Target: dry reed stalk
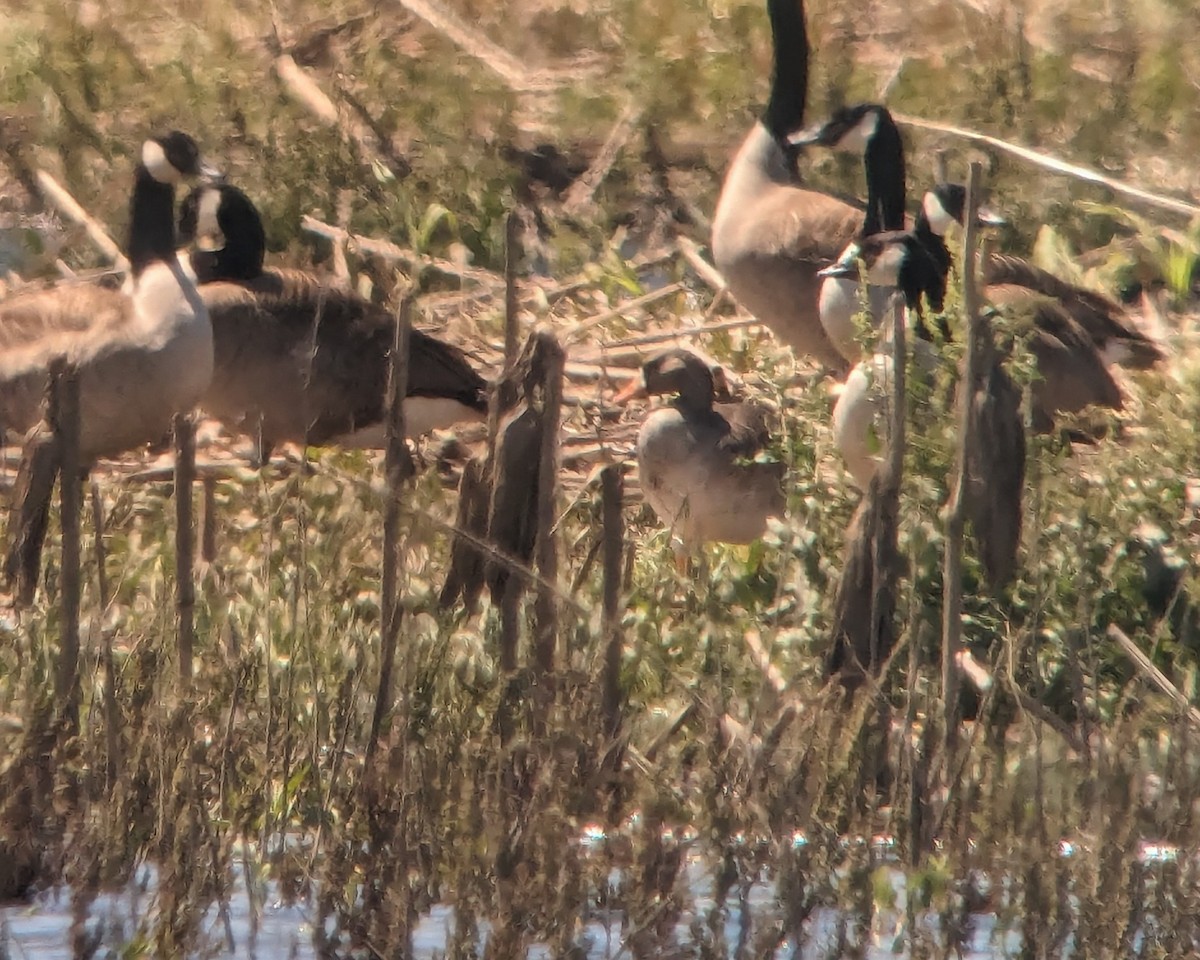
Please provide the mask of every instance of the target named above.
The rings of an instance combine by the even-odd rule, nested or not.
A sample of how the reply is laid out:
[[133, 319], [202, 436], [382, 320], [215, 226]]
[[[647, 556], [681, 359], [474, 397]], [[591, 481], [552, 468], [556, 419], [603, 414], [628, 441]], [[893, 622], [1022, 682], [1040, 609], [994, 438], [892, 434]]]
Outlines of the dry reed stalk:
[[173, 421], [175, 456], [175, 557], [178, 667], [182, 690], [190, 692], [193, 669], [195, 589], [194, 574], [194, 525], [192, 491], [195, 478], [195, 432], [194, 423], [189, 413], [176, 413]]
[[1173, 702], [1190, 722], [1200, 728], [1200, 710], [1193, 706], [1188, 698], [1146, 655], [1116, 624], [1110, 624], [1107, 630], [1107, 636], [1119, 645], [1126, 655], [1147, 679]]
[[413, 268], [428, 269], [449, 277], [481, 284], [497, 290], [503, 286], [503, 280], [492, 272], [481, 268], [464, 266], [450, 261], [421, 254], [389, 242], [351, 233], [306, 214], [301, 221], [301, 230], [327, 239], [336, 244], [344, 244], [349, 252], [362, 253], [389, 262], [398, 262]]
[[714, 292], [719, 294], [728, 288], [723, 277], [716, 267], [703, 257], [697, 244], [687, 237], [681, 236], [676, 238], [676, 246], [678, 251], [701, 280], [705, 282]]
[[99, 222], [89, 214], [77, 200], [49, 173], [39, 169], [36, 173], [37, 188], [44, 200], [66, 219], [83, 227], [90, 241], [107, 259], [122, 270], [128, 269], [128, 262], [121, 252], [120, 248]]
[[1095, 170], [1065, 161], [1004, 140], [952, 125], [920, 118], [895, 114], [895, 120], [903, 125], [952, 135], [971, 142], [985, 145], [1051, 171], [1100, 185], [1123, 196], [1189, 217], [1200, 215], [1200, 206], [1158, 194], [1137, 186], [1104, 175]]
[[[380, 675], [369, 738], [366, 750], [366, 766], [368, 771], [389, 713], [392, 696], [392, 681], [402, 610], [399, 600], [399, 543], [400, 497], [403, 485], [413, 473], [414, 467], [405, 439], [403, 400], [407, 392], [412, 295], [411, 291], [405, 293], [397, 312], [389, 378], [386, 430], [385, 473], [387, 484], [384, 509], [380, 607], [381, 615]], [[369, 779], [364, 771], [364, 783]]]
[[79, 666], [79, 621], [81, 590], [80, 570], [81, 550], [80, 525], [80, 402], [78, 374], [75, 368], [57, 360], [52, 371], [58, 403], [51, 405], [54, 415], [52, 421], [61, 455], [60, 492], [60, 519], [62, 543], [61, 580], [62, 621], [56, 690], [64, 730], [72, 734], [78, 730], [81, 697]]
[[759, 321], [751, 316], [735, 320], [701, 324], [691, 327], [685, 327], [622, 339], [599, 345], [599, 352], [576, 357], [574, 362], [585, 363], [605, 362], [607, 355], [614, 351], [626, 348], [657, 344], [675, 340], [692, 339], [703, 335], [762, 325]]
[[555, 528], [555, 503], [558, 486], [559, 438], [565, 358], [564, 350], [553, 333], [543, 332], [544, 382], [536, 512], [537, 520], [537, 536], [535, 546], [536, 568], [539, 574], [534, 607], [535, 624], [534, 663], [540, 676], [538, 682], [549, 689], [554, 669], [558, 632], [556, 590], [548, 589], [547, 584], [558, 584], [558, 555]]
[[641, 116], [641, 110], [632, 102], [625, 106], [602, 146], [587, 169], [568, 190], [563, 203], [564, 212], [577, 215], [583, 208], [591, 203], [596, 190], [612, 168], [621, 151], [628, 142]]
[[469, 55], [477, 59], [493, 72], [515, 93], [544, 93], [553, 91], [569, 81], [578, 79], [578, 72], [542, 70], [530, 72], [521, 60], [480, 33], [448, 9], [432, 0], [399, 0], [400, 4]]
[[505, 225], [505, 265], [504, 276], [505, 290], [504, 311], [505, 327], [504, 350], [504, 371], [510, 370], [519, 352], [519, 290], [517, 281], [522, 255], [520, 243], [521, 221], [517, 211], [513, 210], [507, 214]]
[[677, 282], [669, 284], [659, 289], [643, 295], [579, 322], [564, 333], [563, 338], [566, 343], [576, 342], [582, 334], [613, 319], [631, 314], [650, 304], [685, 291], [685, 285]]
[[963, 301], [967, 322], [966, 348], [959, 392], [958, 433], [955, 455], [955, 470], [947, 513], [943, 584], [942, 653], [942, 676], [944, 751], [944, 769], [949, 770], [957, 748], [958, 658], [962, 645], [962, 556], [967, 507], [966, 490], [970, 436], [973, 424], [971, 413], [981, 357], [979, 305], [976, 278], [977, 235], [976, 212], [979, 206], [982, 169], [980, 162], [971, 162], [968, 179], [962, 276], [963, 280]]
[[[122, 765], [120, 729], [121, 719], [116, 696], [116, 673], [110, 631], [102, 630], [101, 666], [104, 676], [102, 699], [106, 746], [106, 788], [109, 792], [114, 788]], [[93, 522], [94, 554], [97, 568], [98, 590], [101, 611], [106, 610], [110, 599], [104, 543], [105, 518], [99, 484], [93, 480], [90, 490]]]

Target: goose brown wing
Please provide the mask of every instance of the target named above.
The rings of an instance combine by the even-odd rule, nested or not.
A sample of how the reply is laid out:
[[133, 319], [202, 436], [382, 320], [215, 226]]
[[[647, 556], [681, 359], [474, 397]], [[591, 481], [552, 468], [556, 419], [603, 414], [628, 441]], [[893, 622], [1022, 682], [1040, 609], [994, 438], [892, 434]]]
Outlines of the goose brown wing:
[[770, 434], [771, 411], [762, 405], [751, 402], [719, 403], [714, 405], [714, 411], [727, 425], [727, 431], [718, 442], [718, 447], [736, 457], [753, 458], [769, 443]]
[[475, 411], [485, 413], [487, 409], [487, 381], [473, 368], [462, 350], [423, 331], [415, 328], [411, 332], [408, 395], [436, 397], [453, 399]]
[[1125, 364], [1138, 370], [1150, 367], [1164, 359], [1162, 351], [1144, 334], [1131, 325], [1122, 307], [1111, 299], [1095, 291], [1070, 283], [1026, 261], [1007, 256], [993, 254], [987, 260], [985, 266], [986, 283], [1023, 287], [1052, 298], [1078, 323], [1097, 346], [1103, 349], [1112, 341], [1120, 341], [1130, 352]]
[[1051, 418], [1058, 413], [1073, 413], [1093, 404], [1119, 409], [1123, 406], [1123, 395], [1091, 338], [1066, 310], [1051, 299], [1011, 285], [988, 288], [988, 299], [1017, 315], [1024, 315], [1030, 322], [1028, 345], [1036, 360], [1040, 378], [1032, 386], [1036, 412]]
[[372, 305], [350, 291], [294, 271], [268, 271], [254, 281], [206, 283], [199, 288], [212, 320], [214, 344], [214, 377], [203, 406], [222, 421], [251, 422], [262, 417], [262, 431], [272, 439], [321, 443], [381, 419], [391, 335], [388, 328], [371, 320]]
[[754, 211], [746, 217], [740, 246], [764, 257], [776, 257], [793, 262], [811, 263], [816, 270], [834, 261], [861, 230], [863, 218], [862, 210], [834, 197], [818, 192], [790, 186], [766, 193], [755, 205]]

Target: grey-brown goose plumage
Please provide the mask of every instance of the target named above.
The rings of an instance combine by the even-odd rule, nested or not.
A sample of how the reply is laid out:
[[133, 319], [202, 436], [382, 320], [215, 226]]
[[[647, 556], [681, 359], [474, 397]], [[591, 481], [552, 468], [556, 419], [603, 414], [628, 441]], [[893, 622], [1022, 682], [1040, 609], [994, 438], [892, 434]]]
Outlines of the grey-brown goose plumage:
[[[383, 444], [384, 401], [394, 329], [392, 314], [339, 284], [299, 270], [264, 269], [265, 235], [259, 212], [240, 189], [224, 184], [196, 189], [186, 198], [180, 217], [180, 239], [198, 242], [189, 255], [213, 324], [215, 366], [212, 381], [201, 402], [202, 409], [232, 429], [260, 439], [259, 459], [264, 461], [275, 442], [377, 447]], [[415, 328], [411, 335], [405, 422], [409, 437], [487, 415], [487, 384], [459, 349]]]
[[174, 188], [181, 180], [209, 174], [193, 138], [176, 131], [144, 141], [134, 178], [127, 249], [131, 275], [122, 291], [71, 281], [46, 290], [17, 294], [0, 303], [0, 433], [24, 433], [38, 421], [49, 368], [60, 357], [78, 367], [80, 391], [80, 457], [85, 464], [97, 457], [117, 455], [142, 444], [159, 440], [167, 433], [173, 413], [190, 410], [208, 386], [214, 364], [210, 320], [189, 271], [175, 259]]
[[898, 131], [879, 110], [862, 111], [841, 133], [842, 146], [863, 149], [867, 172], [867, 210], [801, 185], [795, 166], [798, 147], [791, 140], [802, 137], [807, 89], [808, 46], [803, 5], [799, 0], [767, 0], [774, 46], [774, 63], [769, 102], [762, 117], [748, 133], [727, 171], [713, 223], [712, 246], [715, 261], [737, 301], [799, 355], [810, 355], [840, 378], [847, 371], [847, 361], [831, 342], [820, 321], [818, 302], [821, 281], [816, 272], [837, 259], [850, 240], [865, 231], [904, 225], [903, 155]]
[[[1161, 362], [1165, 357], [1159, 346], [1131, 324], [1125, 310], [1117, 302], [1098, 292], [1066, 281], [1024, 259], [989, 252], [981, 260], [986, 299], [997, 306], [1018, 309], [1023, 305], [1045, 317], [1049, 329], [1062, 325], [1052, 315], [1060, 313], [1070, 318], [1095, 347], [1104, 360], [1133, 369], [1147, 369]], [[924, 245], [949, 272], [951, 257], [944, 238], [951, 223], [962, 224], [965, 216], [966, 190], [961, 184], [941, 183], [927, 193], [915, 228]], [[1078, 336], [1076, 332], [1065, 334], [1068, 338]], [[1003, 223], [997, 216], [992, 221]]]
[[641, 375], [616, 397], [622, 403], [636, 396], [677, 394], [671, 404], [647, 415], [638, 433], [637, 456], [642, 493], [658, 517], [686, 545], [693, 546], [703, 542], [749, 543], [763, 535], [768, 517], [782, 516], [786, 505], [782, 490], [783, 462], [754, 460], [770, 440], [767, 409], [753, 402], [718, 403], [713, 372], [704, 360], [690, 351], [676, 348], [661, 353], [645, 362]]

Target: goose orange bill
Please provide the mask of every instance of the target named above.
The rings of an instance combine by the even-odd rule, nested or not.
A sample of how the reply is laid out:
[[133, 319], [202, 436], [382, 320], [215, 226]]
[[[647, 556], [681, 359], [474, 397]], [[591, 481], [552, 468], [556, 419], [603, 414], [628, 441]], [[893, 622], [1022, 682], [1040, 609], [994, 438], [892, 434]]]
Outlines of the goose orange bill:
[[623, 404], [628, 402], [633, 399], [643, 399], [648, 397], [643, 376], [639, 375], [630, 379], [620, 391], [613, 397], [613, 402], [617, 404]]

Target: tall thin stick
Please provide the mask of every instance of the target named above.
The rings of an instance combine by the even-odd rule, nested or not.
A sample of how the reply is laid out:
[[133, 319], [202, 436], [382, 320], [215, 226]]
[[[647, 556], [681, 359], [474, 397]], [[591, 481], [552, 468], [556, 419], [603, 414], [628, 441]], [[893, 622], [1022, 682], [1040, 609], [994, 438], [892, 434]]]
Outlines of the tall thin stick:
[[540, 683], [549, 685], [554, 670], [557, 638], [557, 602], [553, 585], [557, 584], [558, 560], [555, 526], [556, 513], [555, 504], [558, 482], [559, 437], [565, 358], [563, 349], [552, 333], [544, 333], [545, 365], [537, 508], [537, 537], [535, 549], [536, 568], [539, 574], [534, 607], [536, 624], [534, 660]]
[[603, 692], [603, 710], [608, 736], [615, 737], [621, 725], [620, 676], [622, 648], [620, 597], [622, 585], [622, 563], [624, 556], [624, 535], [622, 515], [624, 488], [621, 464], [612, 464], [601, 470], [602, 509], [603, 523], [602, 535], [603, 553], [603, 634], [606, 646], [605, 650]]
[[967, 454], [972, 421], [971, 410], [981, 359], [978, 292], [976, 282], [977, 212], [982, 172], [980, 162], [971, 162], [968, 180], [963, 263], [963, 302], [968, 324], [964, 365], [959, 388], [958, 433], [954, 475], [948, 511], [943, 581], [942, 674], [944, 741], [943, 769], [948, 771], [957, 745], [958, 674], [957, 659], [962, 643], [962, 558], [966, 510]]
[[[486, 478], [490, 491], [497, 481], [496, 443], [498, 438], [500, 413], [515, 403], [516, 383], [511, 374], [520, 349], [518, 316], [519, 306], [517, 276], [521, 255], [518, 213], [514, 210], [509, 212], [506, 222], [505, 273], [505, 325], [503, 370], [491, 393], [489, 410], [488, 463], [492, 474]], [[520, 601], [523, 590], [521, 578], [511, 575], [506, 582], [500, 605], [499, 663], [502, 674], [508, 675], [516, 670], [519, 639]], [[507, 703], [502, 711], [501, 738], [505, 744], [510, 737], [512, 724]]]
[[[115, 785], [121, 765], [120, 716], [116, 694], [116, 674], [110, 631], [102, 631], [103, 637], [101, 654], [104, 685], [102, 699], [106, 744], [106, 788], [111, 791]], [[99, 484], [93, 480], [91, 487], [91, 498], [94, 544], [94, 555], [97, 568], [98, 590], [101, 610], [106, 610], [110, 599], [110, 592], [105, 563], [104, 533], [105, 519]]]
[[179, 674], [182, 688], [185, 692], [190, 691], [193, 669], [195, 588], [194, 577], [194, 538], [192, 490], [195, 478], [195, 445], [194, 424], [189, 413], [177, 413], [174, 417], [175, 472], [174, 480], [176, 525], [175, 536], [175, 556], [177, 627], [177, 650]]
[[61, 454], [60, 495], [60, 517], [62, 544], [61, 590], [62, 616], [57, 694], [62, 710], [63, 727], [70, 732], [77, 731], [80, 699], [78, 659], [79, 655], [80, 566], [80, 410], [78, 374], [74, 367], [64, 365], [53, 371], [57, 400], [52, 421]]
[[622, 762], [622, 750], [619, 741], [622, 723], [622, 703], [620, 681], [623, 642], [620, 602], [623, 576], [624, 538], [622, 511], [624, 492], [623, 473], [621, 464], [611, 464], [601, 471], [602, 509], [603, 588], [602, 629], [605, 647], [602, 693], [602, 710], [608, 744], [601, 770], [611, 793], [610, 822], [617, 822], [620, 803], [619, 774]]
[[402, 610], [398, 594], [400, 497], [403, 485], [414, 469], [405, 438], [403, 400], [407, 393], [412, 294], [406, 292], [397, 312], [389, 378], [386, 429], [385, 473], [387, 482], [383, 527], [383, 551], [381, 577], [381, 657], [379, 681], [366, 758], [368, 768], [390, 712], [393, 675]]

